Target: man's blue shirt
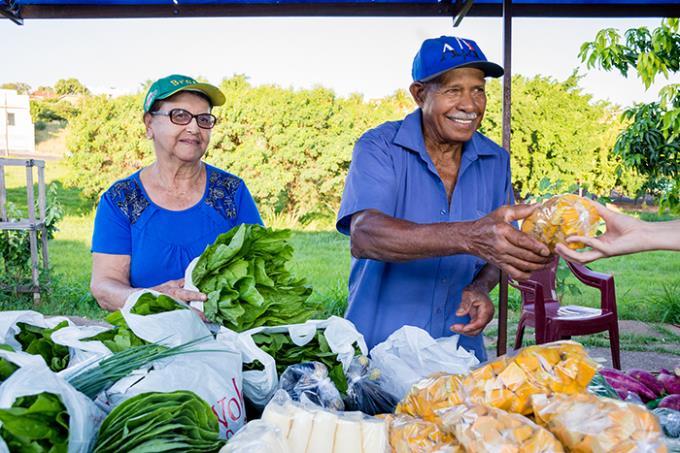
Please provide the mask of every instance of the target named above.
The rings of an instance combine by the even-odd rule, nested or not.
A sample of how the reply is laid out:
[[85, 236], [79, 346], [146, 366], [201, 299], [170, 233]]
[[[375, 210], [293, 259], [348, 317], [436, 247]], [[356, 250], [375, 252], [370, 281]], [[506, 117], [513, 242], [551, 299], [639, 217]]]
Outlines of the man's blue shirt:
[[[365, 133], [356, 143], [343, 195], [336, 226], [341, 233], [349, 235], [351, 215], [364, 210], [374, 209], [393, 217], [421, 224], [477, 220], [503, 205], [513, 203], [509, 156], [506, 151], [478, 132], [464, 145], [457, 182], [449, 205], [445, 187], [426, 149], [421, 124], [421, 110], [416, 110], [401, 121], [385, 123]], [[435, 338], [453, 335], [449, 327], [456, 323], [469, 323], [469, 316], [459, 317], [454, 314], [460, 303], [462, 290], [471, 282], [486, 263], [478, 257], [461, 254], [451, 256], [423, 259], [397, 263], [352, 258], [349, 282], [349, 305], [346, 317], [353, 322], [371, 347], [383, 341], [393, 332], [404, 325], [412, 325], [425, 329]], [[460, 345], [475, 353], [482, 362], [486, 359], [482, 335], [472, 337], [461, 336]]]

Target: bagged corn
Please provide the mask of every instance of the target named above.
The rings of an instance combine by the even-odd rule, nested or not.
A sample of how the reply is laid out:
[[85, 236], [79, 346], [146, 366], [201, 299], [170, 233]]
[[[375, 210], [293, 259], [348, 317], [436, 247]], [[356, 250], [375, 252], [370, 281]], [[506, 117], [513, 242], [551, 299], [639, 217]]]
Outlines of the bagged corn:
[[464, 453], [462, 449], [452, 434], [444, 431], [436, 423], [406, 415], [398, 416], [387, 416], [386, 420], [389, 426], [389, 439], [390, 445], [394, 453]]
[[464, 447], [465, 451], [479, 453], [515, 452], [520, 453], [563, 453], [564, 449], [553, 434], [521, 415], [506, 412], [502, 410], [488, 406], [471, 404], [463, 404], [439, 412], [442, 429], [447, 432], [453, 433], [460, 444]]
[[513, 357], [503, 356], [474, 370], [466, 376], [452, 375], [442, 375], [429, 378], [417, 383], [397, 407], [396, 413], [413, 415], [433, 420], [437, 418], [434, 411], [465, 402], [489, 405], [507, 411], [527, 415], [532, 413], [530, 397], [535, 394], [565, 393], [570, 394], [584, 392], [599, 367], [587, 354], [582, 345], [572, 341], [560, 341], [543, 345], [530, 346], [522, 349]]
[[532, 404], [536, 422], [551, 431], [568, 451], [575, 453], [597, 453], [614, 452], [619, 453], [656, 452], [660, 453], [667, 451], [662, 439], [661, 429], [654, 415], [641, 405], [599, 397], [586, 393], [571, 395], [558, 394], [550, 396], [536, 394], [532, 398]]
[[561, 243], [572, 249], [584, 248], [584, 243], [567, 243], [566, 238], [573, 235], [584, 236], [594, 236], [601, 218], [592, 202], [587, 199], [574, 194], [563, 194], [551, 198], [545, 202], [527, 218], [522, 223], [521, 230], [547, 245], [553, 251], [556, 244]]

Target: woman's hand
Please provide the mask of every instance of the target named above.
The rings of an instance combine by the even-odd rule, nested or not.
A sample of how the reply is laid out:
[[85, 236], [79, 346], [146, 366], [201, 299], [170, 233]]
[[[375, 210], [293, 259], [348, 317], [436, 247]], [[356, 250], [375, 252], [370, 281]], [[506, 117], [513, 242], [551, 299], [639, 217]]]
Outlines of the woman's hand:
[[184, 289], [184, 278], [172, 280], [153, 287], [151, 289], [167, 295], [178, 300], [186, 302], [199, 301], [203, 301], [207, 300], [207, 296], [205, 294], [195, 291]]

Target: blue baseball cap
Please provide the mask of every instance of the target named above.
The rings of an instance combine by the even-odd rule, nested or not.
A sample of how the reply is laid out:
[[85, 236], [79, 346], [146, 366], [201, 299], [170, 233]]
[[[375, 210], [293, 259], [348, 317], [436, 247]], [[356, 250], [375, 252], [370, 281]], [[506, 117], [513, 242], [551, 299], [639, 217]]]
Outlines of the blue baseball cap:
[[484, 72], [485, 77], [501, 77], [504, 72], [503, 68], [499, 65], [488, 61], [479, 47], [473, 40], [449, 36], [440, 36], [440, 37], [425, 40], [414, 59], [412, 69], [413, 81], [426, 82], [450, 70], [460, 68], [477, 68]]

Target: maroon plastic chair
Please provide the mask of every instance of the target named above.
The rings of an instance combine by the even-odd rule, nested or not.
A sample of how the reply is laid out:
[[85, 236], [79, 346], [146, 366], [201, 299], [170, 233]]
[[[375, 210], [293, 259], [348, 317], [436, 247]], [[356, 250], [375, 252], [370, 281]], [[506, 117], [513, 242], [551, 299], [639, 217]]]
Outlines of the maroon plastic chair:
[[574, 335], [587, 335], [605, 331], [609, 332], [612, 360], [614, 367], [620, 370], [620, 355], [618, 323], [614, 280], [613, 276], [595, 272], [579, 264], [567, 262], [568, 266], [577, 279], [589, 286], [600, 289], [600, 310], [574, 306], [561, 306], [555, 291], [556, 271], [559, 260], [559, 256], [549, 267], [533, 274], [529, 280], [522, 282], [510, 281], [510, 284], [521, 292], [522, 300], [522, 311], [516, 335], [515, 349], [521, 348], [524, 331], [527, 326], [535, 328], [536, 343], [540, 344], [570, 338]]

